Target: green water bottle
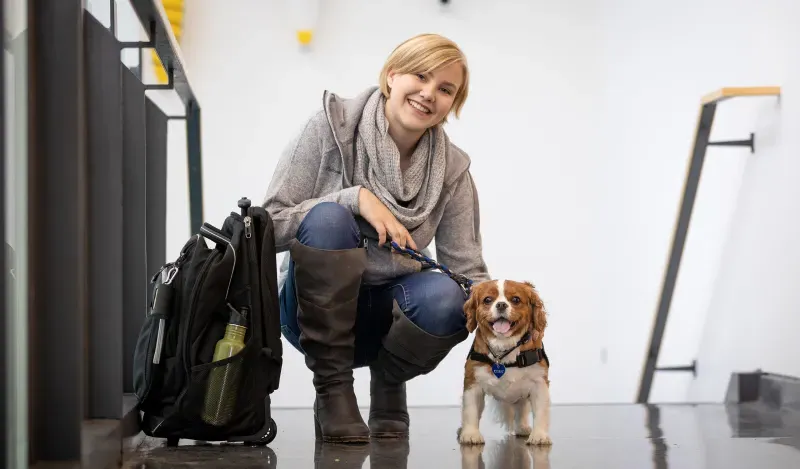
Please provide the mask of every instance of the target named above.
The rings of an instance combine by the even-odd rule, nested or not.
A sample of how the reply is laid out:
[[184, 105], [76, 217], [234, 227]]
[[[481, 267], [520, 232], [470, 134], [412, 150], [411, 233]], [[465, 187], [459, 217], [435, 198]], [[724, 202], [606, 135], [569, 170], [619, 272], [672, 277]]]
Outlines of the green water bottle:
[[[209, 374], [208, 383], [202, 417], [205, 422], [211, 425], [220, 426], [224, 425], [232, 418], [235, 411], [237, 395], [241, 372], [242, 360], [236, 360], [223, 366], [213, 368]], [[241, 314], [231, 307], [231, 315], [223, 337], [216, 344], [212, 362], [216, 362], [233, 356], [239, 353], [245, 346], [244, 340], [247, 329], [245, 325], [245, 315]]]

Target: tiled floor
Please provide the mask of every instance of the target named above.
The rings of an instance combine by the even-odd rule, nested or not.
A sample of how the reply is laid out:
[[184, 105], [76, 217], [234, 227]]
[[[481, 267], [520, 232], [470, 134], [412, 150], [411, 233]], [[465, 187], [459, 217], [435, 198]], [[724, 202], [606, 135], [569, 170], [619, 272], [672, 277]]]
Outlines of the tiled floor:
[[633, 405], [610, 405], [605, 406], [554, 406], [552, 413], [552, 448], [538, 448], [525, 445], [524, 440], [506, 436], [490, 420], [483, 420], [482, 431], [488, 443], [483, 446], [461, 448], [455, 439], [460, 419], [459, 408], [416, 408], [411, 410], [412, 434], [409, 441], [374, 443], [367, 446], [355, 447], [315, 444], [311, 410], [274, 410], [274, 417], [279, 427], [277, 438], [267, 448], [254, 448], [231, 445], [207, 445], [184, 441], [178, 448], [166, 448], [163, 441], [139, 439], [137, 449], [125, 455], [125, 468], [289, 468], [293, 469], [430, 468], [436, 469], [577, 468], [610, 468], [627, 469], [658, 468], [698, 469], [702, 468], [749, 469], [800, 468], [800, 411], [775, 411], [756, 406], [692, 405], [639, 406]]

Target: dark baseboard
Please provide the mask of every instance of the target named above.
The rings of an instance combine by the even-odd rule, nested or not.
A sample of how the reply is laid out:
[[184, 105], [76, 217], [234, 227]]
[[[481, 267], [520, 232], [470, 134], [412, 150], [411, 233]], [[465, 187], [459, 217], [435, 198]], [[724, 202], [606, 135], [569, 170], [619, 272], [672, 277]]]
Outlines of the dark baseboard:
[[764, 372], [758, 370], [753, 372], [743, 372], [732, 373], [725, 398], [725, 403], [734, 404], [752, 402], [758, 402], [770, 407], [800, 409], [800, 378], [791, 376]]

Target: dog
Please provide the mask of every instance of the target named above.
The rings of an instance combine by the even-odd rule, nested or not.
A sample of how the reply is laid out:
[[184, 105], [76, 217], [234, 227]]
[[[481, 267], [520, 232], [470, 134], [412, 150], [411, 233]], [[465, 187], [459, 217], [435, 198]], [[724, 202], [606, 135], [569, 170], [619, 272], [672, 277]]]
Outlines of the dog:
[[[549, 434], [550, 418], [549, 361], [543, 347], [543, 339], [548, 320], [544, 305], [533, 283], [507, 280], [490, 280], [475, 285], [463, 307], [468, 330], [475, 335], [465, 366], [462, 401], [462, 422], [457, 434], [461, 445], [479, 445], [485, 442], [479, 428], [487, 394], [495, 401], [498, 421], [508, 431], [518, 436], [527, 437], [526, 443], [534, 445], [552, 445]], [[534, 422], [532, 428], [528, 421], [532, 412]]]

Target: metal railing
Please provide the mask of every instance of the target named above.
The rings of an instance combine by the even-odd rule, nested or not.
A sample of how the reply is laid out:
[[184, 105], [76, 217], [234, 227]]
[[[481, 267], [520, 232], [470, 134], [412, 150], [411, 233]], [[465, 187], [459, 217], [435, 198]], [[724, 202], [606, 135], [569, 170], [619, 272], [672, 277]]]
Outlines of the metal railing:
[[752, 132], [748, 139], [735, 141], [711, 142], [709, 140], [718, 103], [728, 99], [739, 97], [770, 96], [780, 96], [780, 87], [743, 87], [723, 88], [702, 98], [693, 146], [687, 169], [679, 210], [674, 228], [671, 246], [667, 265], [663, 275], [662, 284], [650, 340], [646, 354], [636, 403], [648, 403], [655, 371], [688, 371], [697, 374], [697, 364], [694, 360], [691, 365], [681, 366], [656, 367], [673, 296], [699, 184], [708, 146], [718, 146], [749, 147], [751, 152], [755, 152], [755, 137]]
[[[119, 42], [112, 27], [107, 28], [84, 8], [84, 0], [29, 1], [30, 32], [29, 219], [29, 345], [30, 395], [28, 412], [31, 465], [44, 461], [81, 463], [85, 467], [106, 467], [120, 460], [123, 426], [129, 408], [125, 407], [125, 393], [132, 393], [132, 354], [147, 307], [149, 277], [166, 259], [166, 187], [167, 133], [169, 119], [186, 119], [190, 191], [191, 231], [198, 231], [203, 219], [200, 106], [190, 84], [186, 66], [161, 4], [156, 0], [129, 0], [150, 38], [143, 42]], [[122, 48], [155, 49], [169, 76], [167, 85], [150, 85], [120, 61]], [[185, 107], [184, 116], [168, 116], [145, 95], [147, 89], [174, 89]]]
[[156, 51], [167, 73], [168, 81], [167, 85], [149, 85], [146, 89], [173, 89], [180, 98], [185, 107], [185, 116], [169, 116], [174, 119], [182, 118], [186, 119], [187, 137], [187, 164], [189, 185], [190, 233], [198, 233], [203, 221], [202, 180], [201, 110], [200, 104], [191, 86], [185, 61], [182, 56], [180, 47], [170, 27], [165, 10], [159, 1], [149, 0], [129, 0], [144, 28], [149, 32], [150, 40], [144, 43], [121, 43], [123, 47], [152, 48]]

